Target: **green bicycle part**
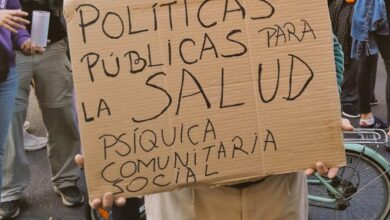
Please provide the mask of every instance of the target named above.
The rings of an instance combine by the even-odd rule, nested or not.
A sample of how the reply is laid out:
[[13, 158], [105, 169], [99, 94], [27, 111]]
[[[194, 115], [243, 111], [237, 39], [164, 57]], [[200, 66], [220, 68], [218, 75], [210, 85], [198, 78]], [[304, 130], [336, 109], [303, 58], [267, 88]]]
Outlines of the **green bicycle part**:
[[348, 151], [352, 151], [360, 153], [365, 155], [373, 159], [374, 160], [386, 170], [387, 173], [390, 169], [390, 165], [388, 161], [382, 156], [378, 153], [372, 149], [363, 145], [357, 144], [345, 144], [345, 149]]
[[[308, 183], [311, 184], [320, 185], [324, 185], [326, 188], [335, 198], [326, 198], [319, 196], [308, 195], [308, 199], [312, 202], [310, 203], [314, 203], [323, 204], [320, 206], [324, 207], [328, 207], [330, 208], [336, 206], [335, 204], [338, 198], [339, 199], [343, 199], [343, 198], [342, 194], [338, 191], [330, 184], [330, 180], [324, 178], [318, 173], [313, 174], [315, 175], [316, 179], [314, 180], [308, 180]], [[390, 169], [390, 165], [388, 161], [383, 157], [375, 151], [372, 149], [359, 144], [345, 144], [345, 150], [350, 151], [356, 152], [360, 154], [363, 154], [373, 159], [374, 160], [383, 167], [386, 171], [387, 173]]]
[[320, 174], [316, 172], [314, 175], [321, 183], [323, 185], [328, 189], [330, 193], [332, 193], [335, 197], [336, 199], [341, 198], [344, 196], [330, 184], [328, 180], [324, 179]]
[[314, 206], [327, 208], [334, 209], [338, 209], [338, 205], [336, 199], [321, 197], [323, 196], [318, 196], [308, 195], [308, 200], [309, 200], [311, 205]]

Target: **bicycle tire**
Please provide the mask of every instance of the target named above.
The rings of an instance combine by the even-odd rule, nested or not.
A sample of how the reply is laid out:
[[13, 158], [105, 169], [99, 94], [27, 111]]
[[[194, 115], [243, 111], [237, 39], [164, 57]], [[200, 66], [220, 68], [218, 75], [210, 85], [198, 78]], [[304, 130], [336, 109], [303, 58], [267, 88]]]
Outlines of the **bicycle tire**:
[[[357, 193], [344, 196], [347, 197], [352, 196], [350, 202], [350, 206], [343, 210], [309, 206], [309, 219], [313, 220], [328, 219], [339, 220], [351, 219], [355, 220], [359, 219], [370, 220], [368, 219], [377, 220], [384, 220], [389, 216], [390, 210], [390, 175], [381, 165], [372, 158], [366, 155], [356, 151], [346, 150], [347, 160], [347, 166], [340, 168], [338, 175], [341, 179], [346, 178], [348, 174], [348, 170], [353, 171], [349, 178], [350, 183], [344, 185], [353, 184], [358, 184], [356, 191], [360, 193]], [[314, 195], [328, 196], [328, 198], [332, 196], [323, 185], [313, 185], [309, 184], [308, 186], [309, 194]], [[373, 188], [378, 191], [383, 191], [383, 195], [370, 192]], [[360, 185], [361, 178], [367, 178], [367, 183]], [[370, 184], [375, 178], [371, 175], [376, 172], [377, 181]], [[352, 178], [359, 179], [359, 183], [358, 183]], [[367, 177], [366, 170], [371, 173]], [[359, 167], [361, 164], [365, 164], [363, 168]], [[376, 187], [382, 185], [382, 189]], [[377, 199], [383, 196], [382, 200]], [[323, 192], [320, 194], [317, 192]], [[352, 167], [353, 165], [357, 167]]]

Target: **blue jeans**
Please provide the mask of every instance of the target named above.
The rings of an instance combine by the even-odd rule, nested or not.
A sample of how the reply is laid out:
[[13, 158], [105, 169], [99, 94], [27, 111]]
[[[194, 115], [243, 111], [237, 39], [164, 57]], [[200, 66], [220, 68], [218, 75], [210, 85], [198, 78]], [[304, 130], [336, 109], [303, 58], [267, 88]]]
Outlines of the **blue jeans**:
[[14, 67], [9, 72], [7, 81], [0, 83], [0, 186], [2, 181], [2, 163], [4, 147], [6, 140], [12, 116], [18, 84], [18, 78]]

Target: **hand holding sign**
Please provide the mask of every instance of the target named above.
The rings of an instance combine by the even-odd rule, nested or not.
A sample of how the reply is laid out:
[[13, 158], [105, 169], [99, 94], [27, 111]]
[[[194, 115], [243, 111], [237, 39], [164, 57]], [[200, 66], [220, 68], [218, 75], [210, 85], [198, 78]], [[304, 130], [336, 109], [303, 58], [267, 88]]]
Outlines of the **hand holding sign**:
[[[102, 198], [98, 198], [90, 199], [89, 203], [92, 208], [97, 209], [102, 208], [107, 209], [111, 209], [114, 203], [114, 201], [116, 205], [120, 207], [125, 205], [126, 201], [124, 197], [120, 197], [116, 199], [114, 197], [112, 192], [106, 192], [103, 196]], [[75, 156], [75, 160], [76, 164], [82, 168], [84, 165], [84, 158], [82, 155], [78, 154]]]
[[[330, 168], [328, 169], [322, 162], [318, 161], [316, 164], [316, 169], [310, 168], [305, 171], [306, 175], [313, 175], [316, 170], [320, 175], [324, 176], [326, 175], [331, 179], [335, 178], [338, 172], [339, 168]], [[348, 119], [342, 118], [341, 121], [341, 126], [343, 130], [348, 131], [352, 131], [353, 129], [353, 127]]]

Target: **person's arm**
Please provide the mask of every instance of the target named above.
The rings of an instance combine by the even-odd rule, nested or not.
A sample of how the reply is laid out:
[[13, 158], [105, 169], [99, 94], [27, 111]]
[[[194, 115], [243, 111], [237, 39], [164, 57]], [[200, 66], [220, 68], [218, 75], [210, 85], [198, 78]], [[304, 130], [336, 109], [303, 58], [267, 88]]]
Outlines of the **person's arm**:
[[[30, 39], [30, 35], [26, 28], [19, 27], [16, 29], [16, 33], [15, 31], [12, 31], [12, 38], [13, 42], [18, 48], [22, 49], [23, 45]], [[10, 1], [7, 1], [7, 3], [6, 8], [20, 13], [24, 13], [24, 17], [25, 16], [29, 15], [25, 12], [22, 12], [21, 10], [21, 6], [19, 0], [14, 0]], [[15, 24], [16, 23], [20, 21], [16, 21], [15, 16], [11, 17], [12, 20], [15, 20]], [[23, 23], [29, 23], [29, 21], [26, 22]]]
[[335, 36], [333, 38], [333, 47], [335, 60], [336, 70], [337, 83], [338, 85], [339, 93], [341, 93], [341, 87], [343, 79], [343, 74], [345, 69], [344, 66], [344, 56], [343, 52], [342, 47]]

